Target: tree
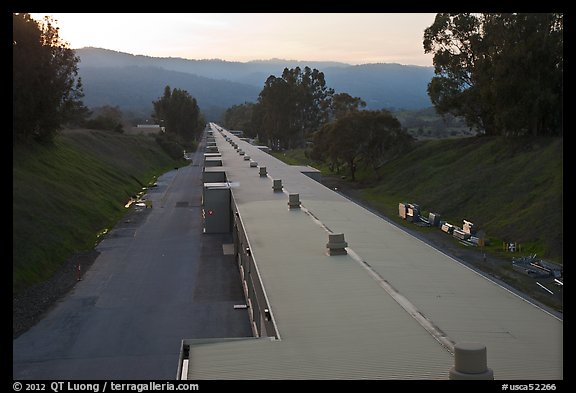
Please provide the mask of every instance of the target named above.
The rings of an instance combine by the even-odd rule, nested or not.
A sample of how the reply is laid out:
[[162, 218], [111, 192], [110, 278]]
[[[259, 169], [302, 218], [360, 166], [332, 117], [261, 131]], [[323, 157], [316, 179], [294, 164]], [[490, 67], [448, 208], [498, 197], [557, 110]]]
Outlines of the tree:
[[487, 48], [483, 44], [481, 22], [478, 17], [471, 14], [452, 14], [443, 13], [437, 14], [433, 25], [427, 28], [424, 33], [424, 47], [425, 53], [434, 52], [433, 62], [436, 76], [431, 81], [428, 87], [428, 93], [439, 114], [451, 113], [457, 116], [463, 116], [469, 125], [484, 130], [488, 135], [496, 132], [494, 125], [494, 118], [491, 99], [487, 96], [482, 97], [480, 93], [488, 91], [478, 86], [483, 77], [482, 70], [488, 69], [490, 65], [490, 57], [487, 52]]
[[350, 171], [352, 181], [355, 181], [355, 175], [359, 161], [362, 157], [368, 145], [368, 134], [366, 129], [361, 123], [361, 119], [357, 116], [351, 114], [340, 119], [333, 124], [328, 135], [331, 141], [328, 147], [329, 156], [333, 157], [345, 163]]
[[359, 110], [366, 107], [366, 102], [359, 97], [353, 97], [347, 93], [339, 93], [333, 95], [331, 104], [330, 109], [331, 119], [339, 119], [351, 112], [355, 112]]
[[118, 106], [113, 107], [108, 105], [106, 105], [97, 108], [93, 108], [92, 114], [92, 118], [86, 121], [85, 124], [87, 128], [103, 130], [115, 131], [120, 133], [124, 133], [123, 122], [123, 114]]
[[492, 72], [494, 83], [497, 87], [494, 103], [496, 109], [495, 122], [505, 135], [556, 135], [562, 132], [563, 37], [563, 14], [540, 13], [542, 14], [494, 14], [485, 20], [490, 26], [484, 38], [491, 45], [501, 45], [502, 49], [498, 54]]
[[254, 131], [252, 123], [252, 118], [255, 104], [246, 102], [244, 104], [234, 105], [226, 110], [224, 114], [223, 122], [225, 127], [229, 129], [239, 130], [243, 130], [245, 136], [256, 137], [256, 133]]
[[154, 112], [153, 116], [165, 129], [166, 133], [176, 135], [183, 143], [191, 143], [199, 138], [205, 126], [205, 120], [201, 113], [196, 100], [187, 91], [176, 89], [171, 90], [170, 86], [166, 86], [162, 97], [153, 102]]
[[65, 114], [63, 121], [63, 125], [67, 127], [83, 127], [88, 118], [92, 115], [92, 111], [87, 108], [84, 104], [81, 99], [84, 97], [82, 81], [81, 77], [78, 77], [76, 88], [75, 98], [68, 100], [63, 103], [63, 111]]
[[254, 126], [259, 134], [268, 138], [268, 143], [272, 148], [293, 147], [303, 144], [306, 138], [328, 121], [331, 98], [334, 91], [326, 86], [324, 74], [316, 69], [305, 67], [303, 72], [299, 67], [292, 69], [285, 68], [281, 77], [270, 76], [266, 81], [264, 87], [259, 96], [257, 104], [252, 117]]
[[271, 76], [266, 80], [265, 85], [258, 98], [258, 104], [259, 108], [256, 112], [255, 120], [259, 120], [258, 125], [258, 131], [259, 135], [264, 135], [268, 140], [268, 145], [274, 150], [279, 149], [283, 146], [290, 146], [296, 132], [294, 121], [295, 104], [288, 84], [284, 79]]
[[333, 172], [340, 173], [342, 163], [339, 156], [337, 149], [334, 148], [335, 145], [332, 140], [334, 133], [334, 122], [333, 122], [324, 125], [317, 131], [313, 134], [313, 147], [310, 153], [310, 158], [316, 161], [322, 162], [326, 162], [330, 171]]
[[439, 114], [451, 113], [456, 116], [463, 116], [469, 126], [482, 130], [486, 135], [561, 134], [563, 51], [563, 14], [459, 14], [441, 13], [436, 15], [433, 25], [425, 29], [423, 44], [425, 53], [432, 53], [436, 76], [429, 82], [428, 93]]
[[401, 126], [400, 122], [388, 111], [353, 111], [333, 122], [325, 125], [314, 135], [314, 145], [310, 158], [327, 162], [331, 170], [338, 169], [343, 163], [349, 168], [352, 181], [356, 181], [356, 172], [360, 165], [372, 168], [378, 177], [378, 168], [388, 160], [405, 151], [412, 141], [412, 137]]
[[329, 121], [329, 111], [334, 90], [326, 85], [324, 74], [316, 69], [311, 70], [309, 67], [305, 67], [303, 74], [298, 67], [292, 70], [284, 70], [283, 77], [288, 80], [293, 80], [297, 87], [296, 92], [296, 102], [297, 128], [299, 128], [299, 139], [301, 143], [302, 141], [319, 127]]
[[76, 79], [78, 72], [77, 64], [79, 59], [58, 34], [58, 29], [51, 18], [47, 17], [41, 22], [34, 21], [28, 13], [15, 13], [13, 17], [13, 143], [30, 141], [31, 139], [43, 142], [50, 142], [65, 122], [86, 111], [81, 101], [83, 95], [81, 81]]
[[360, 126], [364, 128], [367, 135], [367, 144], [363, 156], [363, 160], [367, 166], [370, 166], [379, 180], [380, 176], [378, 169], [388, 161], [397, 157], [409, 148], [414, 139], [401, 124], [397, 118], [392, 115], [389, 111], [383, 110], [381, 111], [364, 111], [357, 114], [361, 117], [362, 121]]

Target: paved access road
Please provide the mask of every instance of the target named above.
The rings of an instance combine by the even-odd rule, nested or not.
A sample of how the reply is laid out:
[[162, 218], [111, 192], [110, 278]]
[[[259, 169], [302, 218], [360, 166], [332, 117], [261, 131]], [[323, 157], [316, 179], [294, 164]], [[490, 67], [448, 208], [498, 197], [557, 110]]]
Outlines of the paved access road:
[[202, 235], [201, 214], [201, 188], [202, 152], [195, 153], [191, 165], [167, 173], [158, 179], [158, 187], [149, 190], [147, 197], [153, 202], [153, 208], [144, 210], [132, 223], [121, 222], [99, 245], [98, 249], [101, 253], [81, 282], [36, 325], [13, 341], [13, 378], [61, 380], [74, 379], [175, 379], [181, 342], [182, 338], [239, 337], [252, 335], [246, 310], [233, 309], [234, 304], [245, 304], [238, 271], [231, 255], [224, 255], [222, 244], [232, 242], [230, 235]]

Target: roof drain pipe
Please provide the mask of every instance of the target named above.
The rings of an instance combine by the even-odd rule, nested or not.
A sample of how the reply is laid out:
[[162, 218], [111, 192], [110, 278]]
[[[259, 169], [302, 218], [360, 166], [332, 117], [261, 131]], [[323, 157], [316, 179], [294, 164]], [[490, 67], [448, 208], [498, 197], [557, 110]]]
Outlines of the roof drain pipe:
[[486, 346], [480, 343], [468, 342], [464, 342], [454, 345], [454, 357], [455, 361], [454, 365], [449, 371], [449, 379], [454, 380], [493, 380], [494, 378], [493, 370], [487, 367], [487, 355]]

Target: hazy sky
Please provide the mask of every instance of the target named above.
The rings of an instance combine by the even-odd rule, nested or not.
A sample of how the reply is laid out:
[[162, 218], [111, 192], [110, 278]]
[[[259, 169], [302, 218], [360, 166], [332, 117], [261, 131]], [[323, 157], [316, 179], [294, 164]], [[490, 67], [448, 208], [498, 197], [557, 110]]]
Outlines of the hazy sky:
[[40, 19], [45, 15], [51, 15], [57, 20], [61, 38], [68, 42], [72, 48], [91, 46], [138, 54], [161, 57], [181, 57], [191, 59], [208, 59], [217, 58], [232, 61], [278, 58], [294, 60], [330, 60], [356, 64], [381, 62], [432, 66], [432, 54], [424, 55], [422, 43], [424, 29], [433, 23], [435, 14], [353, 13], [321, 13], [305, 14], [299, 13], [181, 14], [92, 14], [55, 13], [51, 14], [32, 14], [34, 18]]

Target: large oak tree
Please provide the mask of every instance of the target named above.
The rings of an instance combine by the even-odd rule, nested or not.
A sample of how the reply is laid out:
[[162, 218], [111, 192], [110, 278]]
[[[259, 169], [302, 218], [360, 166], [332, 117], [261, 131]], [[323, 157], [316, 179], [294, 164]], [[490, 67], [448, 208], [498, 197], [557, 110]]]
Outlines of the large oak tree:
[[352, 181], [356, 181], [356, 172], [360, 165], [373, 170], [377, 177], [379, 167], [389, 160], [403, 153], [409, 146], [413, 138], [402, 128], [400, 123], [390, 112], [383, 110], [381, 111], [351, 111], [334, 121], [323, 126], [314, 136], [314, 145], [311, 155], [312, 159], [327, 162], [332, 171], [337, 170], [345, 165], [350, 172]]

